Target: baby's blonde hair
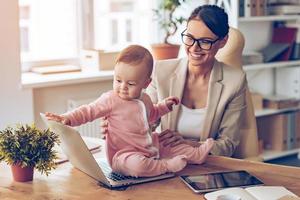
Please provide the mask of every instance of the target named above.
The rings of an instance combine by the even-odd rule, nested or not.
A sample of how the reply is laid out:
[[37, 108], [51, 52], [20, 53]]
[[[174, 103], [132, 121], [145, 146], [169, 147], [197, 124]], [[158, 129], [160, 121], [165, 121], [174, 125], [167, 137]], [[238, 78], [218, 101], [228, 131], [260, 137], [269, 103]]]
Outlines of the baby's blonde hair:
[[130, 45], [121, 51], [116, 60], [116, 64], [118, 63], [122, 63], [129, 64], [135, 66], [141, 64], [145, 65], [148, 70], [148, 74], [146, 74], [150, 77], [152, 73], [153, 67], [153, 59], [152, 55], [149, 50], [139, 45]]

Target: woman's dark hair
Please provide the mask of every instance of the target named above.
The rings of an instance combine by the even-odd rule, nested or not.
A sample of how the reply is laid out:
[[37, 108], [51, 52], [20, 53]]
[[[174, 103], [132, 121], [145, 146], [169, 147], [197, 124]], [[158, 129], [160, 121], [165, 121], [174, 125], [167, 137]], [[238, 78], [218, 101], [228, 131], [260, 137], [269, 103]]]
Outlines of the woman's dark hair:
[[219, 7], [215, 5], [202, 5], [204, 6], [200, 6], [193, 10], [193, 11], [188, 19], [188, 22], [192, 20], [197, 19], [202, 20], [209, 29], [216, 35], [221, 38], [223, 38], [228, 34], [229, 28], [228, 20], [228, 16], [224, 9]]

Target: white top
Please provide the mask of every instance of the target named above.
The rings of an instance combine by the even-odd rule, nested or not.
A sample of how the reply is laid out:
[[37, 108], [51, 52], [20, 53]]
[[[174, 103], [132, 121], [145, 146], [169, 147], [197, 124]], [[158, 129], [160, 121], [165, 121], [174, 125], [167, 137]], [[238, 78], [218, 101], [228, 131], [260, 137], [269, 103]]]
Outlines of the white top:
[[198, 139], [200, 138], [200, 134], [202, 130], [206, 112], [207, 108], [196, 109], [192, 109], [187, 107], [182, 104], [181, 105], [181, 109], [180, 107], [178, 122], [177, 126], [177, 130], [183, 137], [188, 138]]

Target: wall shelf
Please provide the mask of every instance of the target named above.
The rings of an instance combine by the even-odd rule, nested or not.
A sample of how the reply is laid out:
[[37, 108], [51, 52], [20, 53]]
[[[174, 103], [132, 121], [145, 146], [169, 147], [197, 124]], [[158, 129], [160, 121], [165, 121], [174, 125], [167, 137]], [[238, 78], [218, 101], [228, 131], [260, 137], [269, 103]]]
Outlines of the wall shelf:
[[300, 20], [300, 16], [298, 15], [271, 15], [267, 16], [261, 16], [245, 17], [241, 17], [237, 20], [240, 22], [249, 22], [266, 21], [279, 21]]
[[255, 112], [255, 116], [257, 117], [261, 117], [277, 114], [288, 112], [291, 112], [300, 110], [300, 107], [291, 107], [293, 108], [277, 109], [270, 109], [256, 110]]
[[[219, 5], [223, 5], [227, 12], [230, 13], [231, 26], [235, 27], [243, 33], [245, 38], [245, 50], [250, 51], [256, 51], [264, 47], [269, 44], [272, 38], [274, 22], [283, 22], [300, 23], [300, 15], [271, 15], [261, 16], [239, 17], [239, 13], [249, 13], [246, 7], [241, 7], [239, 1], [231, 0], [224, 0], [216, 1], [210, 0]], [[280, 149], [281, 144], [277, 146], [271, 141], [272, 137], [280, 137], [279, 143], [282, 140], [285, 132], [291, 135], [287, 136], [292, 138], [292, 131], [295, 131], [295, 139], [300, 139], [298, 133], [296, 134], [296, 128], [299, 132], [298, 122], [300, 117], [300, 106], [282, 109], [264, 109], [255, 111], [256, 120], [260, 126], [258, 132], [258, 138], [270, 143], [270, 148], [275, 148]], [[263, 95], [278, 94], [276, 90], [276, 76], [277, 68], [300, 67], [300, 59], [298, 60], [294, 60], [266, 63], [261, 63], [245, 65], [242, 67], [250, 80], [248, 83], [250, 88], [254, 91]], [[291, 155], [298, 154], [298, 158], [300, 159], [300, 148], [298, 145], [296, 149], [284, 150], [264, 150], [260, 156], [266, 161]], [[265, 123], [264, 118], [266, 115], [266, 120], [272, 120], [275, 115], [284, 113], [288, 115], [284, 119], [289, 118], [286, 120], [292, 123], [284, 125], [283, 118], [279, 118], [278, 126], [270, 126], [270, 130], [264, 126], [269, 126]], [[275, 129], [279, 133], [280, 131], [281, 136], [275, 135]], [[268, 137], [259, 137], [266, 133]], [[289, 114], [293, 112], [293, 116]], [[292, 122], [296, 122], [293, 125]]]
[[294, 149], [282, 151], [268, 150], [264, 150], [264, 151], [260, 156], [264, 159], [262, 160], [267, 161], [283, 157], [295, 154], [299, 154], [300, 153], [300, 149], [298, 148], [296, 149]]
[[300, 66], [300, 60], [295, 60], [291, 61], [284, 61], [278, 62], [262, 63], [256, 64], [244, 65], [243, 68], [245, 71], [258, 70], [263, 69], [280, 68], [287, 67]]

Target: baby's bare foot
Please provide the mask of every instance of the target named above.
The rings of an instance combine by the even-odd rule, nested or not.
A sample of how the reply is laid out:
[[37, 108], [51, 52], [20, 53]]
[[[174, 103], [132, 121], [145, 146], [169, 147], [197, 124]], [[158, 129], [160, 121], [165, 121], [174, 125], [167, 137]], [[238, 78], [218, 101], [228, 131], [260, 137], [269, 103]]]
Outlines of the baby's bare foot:
[[169, 172], [177, 172], [181, 170], [187, 165], [187, 161], [186, 158], [188, 158], [184, 155], [179, 155], [177, 156], [176, 156], [170, 159], [166, 160], [167, 168]]

